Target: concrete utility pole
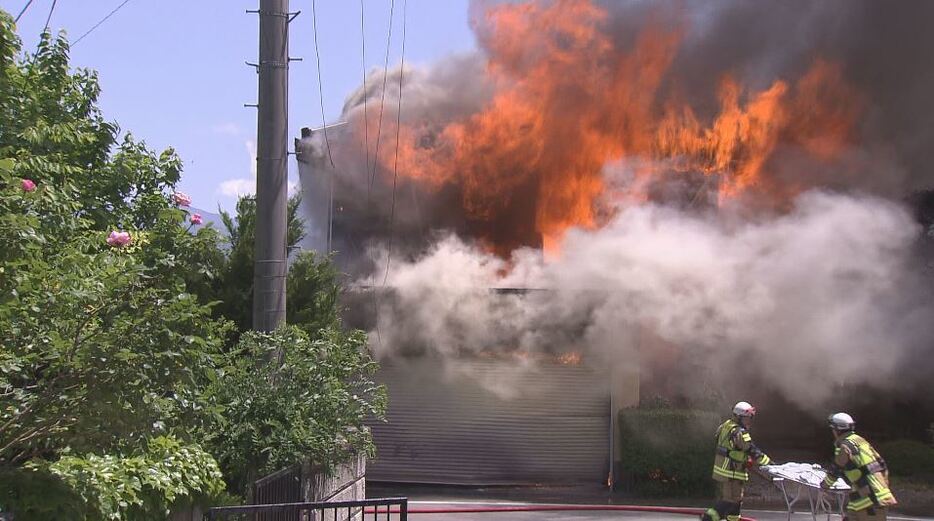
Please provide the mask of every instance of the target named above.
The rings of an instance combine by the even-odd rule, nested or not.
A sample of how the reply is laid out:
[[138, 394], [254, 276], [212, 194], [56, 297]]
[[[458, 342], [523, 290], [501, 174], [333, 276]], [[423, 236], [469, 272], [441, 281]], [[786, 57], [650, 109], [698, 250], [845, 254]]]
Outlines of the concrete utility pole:
[[288, 81], [288, 27], [290, 20], [288, 0], [260, 0], [259, 19], [258, 108], [255, 253], [253, 311], [253, 329], [260, 331], [271, 331], [284, 323], [286, 314], [287, 239]]

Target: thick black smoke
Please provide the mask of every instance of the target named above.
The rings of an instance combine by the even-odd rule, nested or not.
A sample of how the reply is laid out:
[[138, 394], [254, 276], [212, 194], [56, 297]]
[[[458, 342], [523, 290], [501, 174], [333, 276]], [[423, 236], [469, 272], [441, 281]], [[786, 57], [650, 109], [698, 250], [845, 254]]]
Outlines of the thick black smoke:
[[790, 181], [807, 174], [810, 184], [838, 189], [859, 189], [897, 198], [916, 191], [934, 189], [934, 71], [934, 33], [929, 26], [934, 17], [934, 2], [919, 0], [884, 2], [872, 0], [766, 0], [762, 1], [722, 0], [713, 2], [647, 1], [601, 3], [611, 14], [609, 30], [621, 47], [630, 44], [635, 35], [650, 23], [669, 28], [682, 27], [685, 36], [671, 69], [670, 82], [691, 98], [691, 104], [701, 113], [717, 110], [715, 92], [723, 74], [733, 74], [751, 89], [762, 89], [777, 79], [800, 77], [817, 57], [841, 65], [846, 81], [860, 93], [865, 104], [859, 130], [859, 144], [842, 163], [831, 167], [800, 172], [793, 161], [785, 163], [784, 174]]
[[[918, 397], [930, 391], [932, 314], [931, 277], [918, 254], [922, 231], [903, 202], [911, 193], [934, 189], [934, 30], [934, 1], [827, 0], [819, 2], [796, 0], [694, 2], [649, 0], [600, 3], [610, 14], [601, 27], [622, 53], [630, 51], [639, 33], [652, 26], [682, 33], [681, 43], [663, 81], [661, 97], [672, 91], [685, 99], [703, 121], [719, 111], [718, 86], [727, 73], [755, 92], [778, 80], [799, 78], [819, 59], [840, 65], [844, 80], [858, 93], [861, 106], [854, 139], [838, 161], [818, 163], [791, 147], [777, 149], [769, 167], [773, 178], [810, 189], [781, 212], [751, 215], [726, 209], [719, 215], [699, 215], [659, 205], [623, 209], [594, 232], [572, 230], [560, 260], [546, 263], [536, 251], [518, 250], [508, 259], [473, 244], [456, 185], [434, 192], [402, 177], [393, 189], [391, 168], [364, 154], [360, 132], [348, 132], [333, 145], [341, 172], [338, 188], [340, 232], [358, 243], [357, 253], [394, 235], [392, 264], [386, 272], [387, 250], [376, 250], [365, 284], [393, 286], [397, 295], [380, 312], [379, 350], [387, 356], [417, 344], [450, 358], [504, 344], [529, 351], [571, 339], [600, 355], [640, 365], [638, 332], [649, 328], [654, 336], [700, 354], [710, 381], [721, 381], [750, 364], [762, 382], [808, 410], [819, 413], [843, 383], [900, 391], [917, 387]], [[433, 129], [482, 110], [494, 91], [485, 74], [488, 27], [484, 12], [496, 2], [476, 1], [469, 8], [480, 46], [476, 54], [454, 57], [427, 69], [405, 69], [401, 120], [418, 127], [429, 148]], [[342, 117], [353, 124], [379, 110], [386, 78], [382, 147], [393, 147], [400, 68], [371, 73], [366, 84], [348, 97]], [[489, 287], [533, 287], [547, 291], [506, 295], [488, 291]], [[611, 177], [626, 166], [610, 164], [603, 169]], [[396, 211], [391, 231], [387, 223], [392, 200]], [[372, 126], [366, 137], [371, 150], [377, 137]], [[534, 224], [518, 220], [502, 224], [526, 228]]]
[[[675, 56], [654, 99], [660, 105], [673, 96], [685, 101], [707, 125], [720, 109], [719, 86], [726, 74], [738, 80], [748, 92], [760, 92], [779, 79], [794, 83], [819, 59], [841, 68], [844, 82], [857, 94], [858, 116], [852, 142], [834, 161], [817, 161], [798, 147], [779, 144], [766, 168], [774, 185], [868, 193], [899, 200], [912, 193], [934, 188], [934, 67], [934, 32], [926, 27], [934, 17], [934, 3], [922, 0], [883, 2], [871, 0], [783, 1], [779, 0], [698, 2], [641, 0], [596, 2], [608, 13], [598, 29], [611, 38], [619, 54], [631, 53], [639, 35], [648, 30], [681, 34]], [[460, 187], [455, 183], [435, 191], [408, 180], [404, 172], [394, 177], [390, 152], [394, 146], [401, 69], [386, 71], [374, 71], [363, 86], [348, 97], [342, 116], [355, 130], [337, 144], [341, 204], [346, 213], [386, 221], [391, 211], [393, 177], [397, 179], [394, 223], [402, 242], [440, 227], [470, 237], [478, 224], [465, 218]], [[494, 93], [485, 70], [492, 32], [486, 13], [499, 2], [482, 0], [471, 3], [470, 14], [480, 47], [477, 53], [451, 57], [427, 68], [405, 69], [401, 122], [417, 131], [418, 147], [433, 147], [433, 139], [445, 125], [481, 111]], [[497, 219], [521, 230], [534, 227], [535, 186], [530, 186], [524, 198], [505, 193], [507, 213]], [[360, 129], [365, 110], [371, 122], [365, 139]], [[379, 165], [373, 164], [377, 140], [381, 156]], [[493, 233], [488, 223], [480, 223], [487, 238]], [[375, 124], [381, 106], [383, 114], [381, 126]]]

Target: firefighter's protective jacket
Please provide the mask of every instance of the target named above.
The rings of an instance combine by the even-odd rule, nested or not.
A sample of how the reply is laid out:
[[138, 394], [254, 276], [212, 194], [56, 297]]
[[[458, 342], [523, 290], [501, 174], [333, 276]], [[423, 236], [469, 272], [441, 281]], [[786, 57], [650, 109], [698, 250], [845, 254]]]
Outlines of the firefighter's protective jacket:
[[875, 506], [889, 506], [897, 503], [888, 483], [888, 470], [885, 462], [875, 449], [862, 437], [851, 432], [835, 440], [835, 453], [832, 467], [825, 481], [826, 486], [832, 485], [838, 478], [843, 478], [852, 490], [847, 506], [848, 510], [859, 511]]
[[750, 458], [758, 465], [766, 465], [771, 462], [770, 458], [755, 445], [748, 431], [733, 419], [728, 419], [717, 430], [717, 449], [713, 469], [713, 478], [718, 481], [735, 480], [747, 481], [749, 479], [746, 469], [746, 465]]

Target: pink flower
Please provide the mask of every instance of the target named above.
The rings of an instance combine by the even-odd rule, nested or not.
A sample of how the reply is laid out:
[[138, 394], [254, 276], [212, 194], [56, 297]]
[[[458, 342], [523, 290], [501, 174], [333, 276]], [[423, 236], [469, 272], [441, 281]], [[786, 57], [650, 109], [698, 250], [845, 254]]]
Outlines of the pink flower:
[[195, 225], [201, 225], [203, 221], [202, 217], [199, 213], [195, 213], [190, 216], [190, 222]]
[[183, 192], [174, 192], [172, 196], [174, 202], [180, 206], [188, 207], [191, 203], [191, 197]]
[[107, 244], [113, 247], [122, 247], [130, 243], [132, 239], [128, 232], [124, 232], [112, 231], [106, 240]]
[[33, 181], [29, 179], [22, 179], [22, 190], [26, 192], [32, 192], [36, 190], [36, 183]]

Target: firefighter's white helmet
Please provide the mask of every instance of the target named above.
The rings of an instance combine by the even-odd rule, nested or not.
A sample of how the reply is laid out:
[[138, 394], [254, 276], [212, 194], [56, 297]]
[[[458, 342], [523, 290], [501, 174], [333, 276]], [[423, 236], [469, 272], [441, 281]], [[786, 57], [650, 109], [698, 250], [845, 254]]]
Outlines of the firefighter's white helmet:
[[842, 412], [832, 414], [828, 418], [828, 423], [831, 428], [838, 431], [845, 431], [855, 429], [855, 422], [849, 414]]
[[733, 414], [739, 417], [753, 417], [756, 413], [756, 408], [749, 403], [744, 401], [739, 401], [733, 408]]

